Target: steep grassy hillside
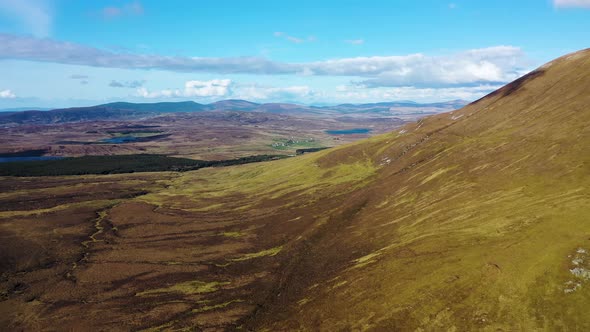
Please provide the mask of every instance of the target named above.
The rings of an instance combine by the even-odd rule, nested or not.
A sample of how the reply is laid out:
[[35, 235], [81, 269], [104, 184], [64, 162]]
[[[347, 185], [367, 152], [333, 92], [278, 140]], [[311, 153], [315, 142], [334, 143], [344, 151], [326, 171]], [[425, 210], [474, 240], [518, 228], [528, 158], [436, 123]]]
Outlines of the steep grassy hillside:
[[275, 329], [320, 329], [435, 330], [446, 329], [471, 330], [480, 328], [484, 330], [586, 330], [590, 328], [590, 318], [583, 313], [590, 303], [590, 263], [587, 256], [590, 251], [590, 152], [590, 51], [586, 50], [557, 60], [461, 110], [425, 119], [398, 132], [325, 154], [317, 163], [324, 168], [367, 157], [378, 168], [374, 180], [342, 201], [342, 211], [331, 215], [331, 229], [314, 240], [297, 265], [281, 282], [281, 296], [273, 299], [269, 307], [252, 316], [253, 326]]
[[[560, 58], [461, 110], [429, 117], [391, 133], [341, 147], [285, 160], [168, 175], [140, 196], [101, 206], [93, 219], [86, 219], [86, 234], [79, 234], [80, 242], [76, 265], [62, 277], [42, 279], [43, 264], [30, 260], [23, 272], [4, 272], [5, 299], [0, 306], [5, 326], [34, 329], [60, 324], [64, 329], [155, 330], [252, 330], [261, 331], [316, 330], [437, 331], [590, 330], [590, 276], [590, 54], [590, 49]], [[45, 205], [42, 211], [0, 212], [3, 238], [44, 243], [26, 234], [59, 217], [60, 209]], [[14, 202], [32, 190], [26, 179], [10, 180], [15, 188], [25, 188], [0, 197]], [[9, 259], [26, 261], [27, 251], [13, 252]], [[31, 229], [19, 227], [20, 217]]]

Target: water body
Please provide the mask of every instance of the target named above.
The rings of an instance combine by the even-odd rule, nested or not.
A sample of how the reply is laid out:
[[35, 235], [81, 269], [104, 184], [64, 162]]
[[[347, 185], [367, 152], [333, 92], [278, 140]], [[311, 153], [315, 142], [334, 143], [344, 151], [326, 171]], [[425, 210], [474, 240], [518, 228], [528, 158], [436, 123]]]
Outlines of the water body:
[[53, 160], [62, 159], [65, 157], [53, 156], [30, 156], [26, 157], [0, 157], [0, 163], [16, 162], [29, 161], [34, 161]]
[[101, 140], [101, 142], [105, 143], [109, 143], [118, 144], [134, 142], [138, 140], [138, 137], [132, 136], [121, 136], [117, 137], [114, 137], [106, 139]]
[[327, 130], [324, 132], [330, 135], [343, 135], [362, 134], [367, 134], [371, 132], [371, 129], [365, 128], [355, 128], [355, 129], [335, 130]]

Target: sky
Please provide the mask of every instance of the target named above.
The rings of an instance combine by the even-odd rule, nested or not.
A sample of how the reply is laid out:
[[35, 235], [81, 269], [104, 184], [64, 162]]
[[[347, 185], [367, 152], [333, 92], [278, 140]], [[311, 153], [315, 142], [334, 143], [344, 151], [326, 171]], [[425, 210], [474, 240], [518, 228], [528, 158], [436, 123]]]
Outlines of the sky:
[[459, 99], [474, 100], [555, 58], [590, 46], [590, 0], [411, 0], [373, 0], [223, 1], [95, 0], [0, 0], [0, 108], [25, 107], [62, 107], [92, 105], [116, 101], [147, 102], [193, 100], [202, 104], [225, 99], [243, 99], [259, 102], [289, 102], [317, 105], [407, 100], [419, 102], [433, 102]]

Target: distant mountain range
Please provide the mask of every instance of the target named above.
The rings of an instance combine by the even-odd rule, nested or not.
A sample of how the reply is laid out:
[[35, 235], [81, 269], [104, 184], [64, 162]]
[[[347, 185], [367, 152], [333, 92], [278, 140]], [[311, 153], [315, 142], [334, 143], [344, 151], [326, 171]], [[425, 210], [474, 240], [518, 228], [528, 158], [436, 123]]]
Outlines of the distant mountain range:
[[18, 110], [0, 113], [0, 124], [4, 125], [13, 124], [42, 124], [110, 120], [127, 120], [147, 118], [171, 113], [188, 112], [206, 112], [227, 111], [260, 112], [298, 116], [321, 116], [328, 117], [344, 115], [348, 116], [371, 117], [396, 116], [412, 114], [431, 114], [455, 110], [470, 103], [462, 100], [422, 104], [408, 101], [398, 102], [388, 102], [361, 104], [344, 104], [332, 106], [309, 106], [285, 103], [265, 103], [261, 104], [243, 100], [223, 100], [208, 104], [202, 104], [191, 101], [177, 102], [142, 103], [117, 102], [93, 106], [45, 110]]
[[54, 108], [40, 107], [17, 107], [13, 108], [6, 108], [0, 109], [0, 113], [3, 112], [13, 112], [11, 113], [17, 112], [31, 110], [35, 110], [46, 111], [51, 110]]

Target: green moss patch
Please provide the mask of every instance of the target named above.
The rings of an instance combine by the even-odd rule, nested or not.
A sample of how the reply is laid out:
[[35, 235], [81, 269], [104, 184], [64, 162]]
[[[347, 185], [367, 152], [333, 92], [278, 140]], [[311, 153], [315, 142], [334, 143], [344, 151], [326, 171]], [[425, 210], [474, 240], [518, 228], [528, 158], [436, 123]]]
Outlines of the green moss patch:
[[276, 255], [281, 251], [283, 247], [279, 246], [280, 247], [276, 247], [258, 252], [254, 253], [249, 253], [239, 257], [238, 258], [230, 259], [232, 261], [243, 261], [261, 257], [271, 256], [275, 256]]
[[229, 282], [208, 282], [210, 283], [195, 280], [181, 283], [173, 285], [169, 287], [162, 288], [149, 290], [142, 292], [136, 294], [136, 296], [147, 296], [156, 294], [169, 293], [178, 293], [190, 295], [193, 294], [210, 293], [218, 290], [220, 286], [229, 284]]

